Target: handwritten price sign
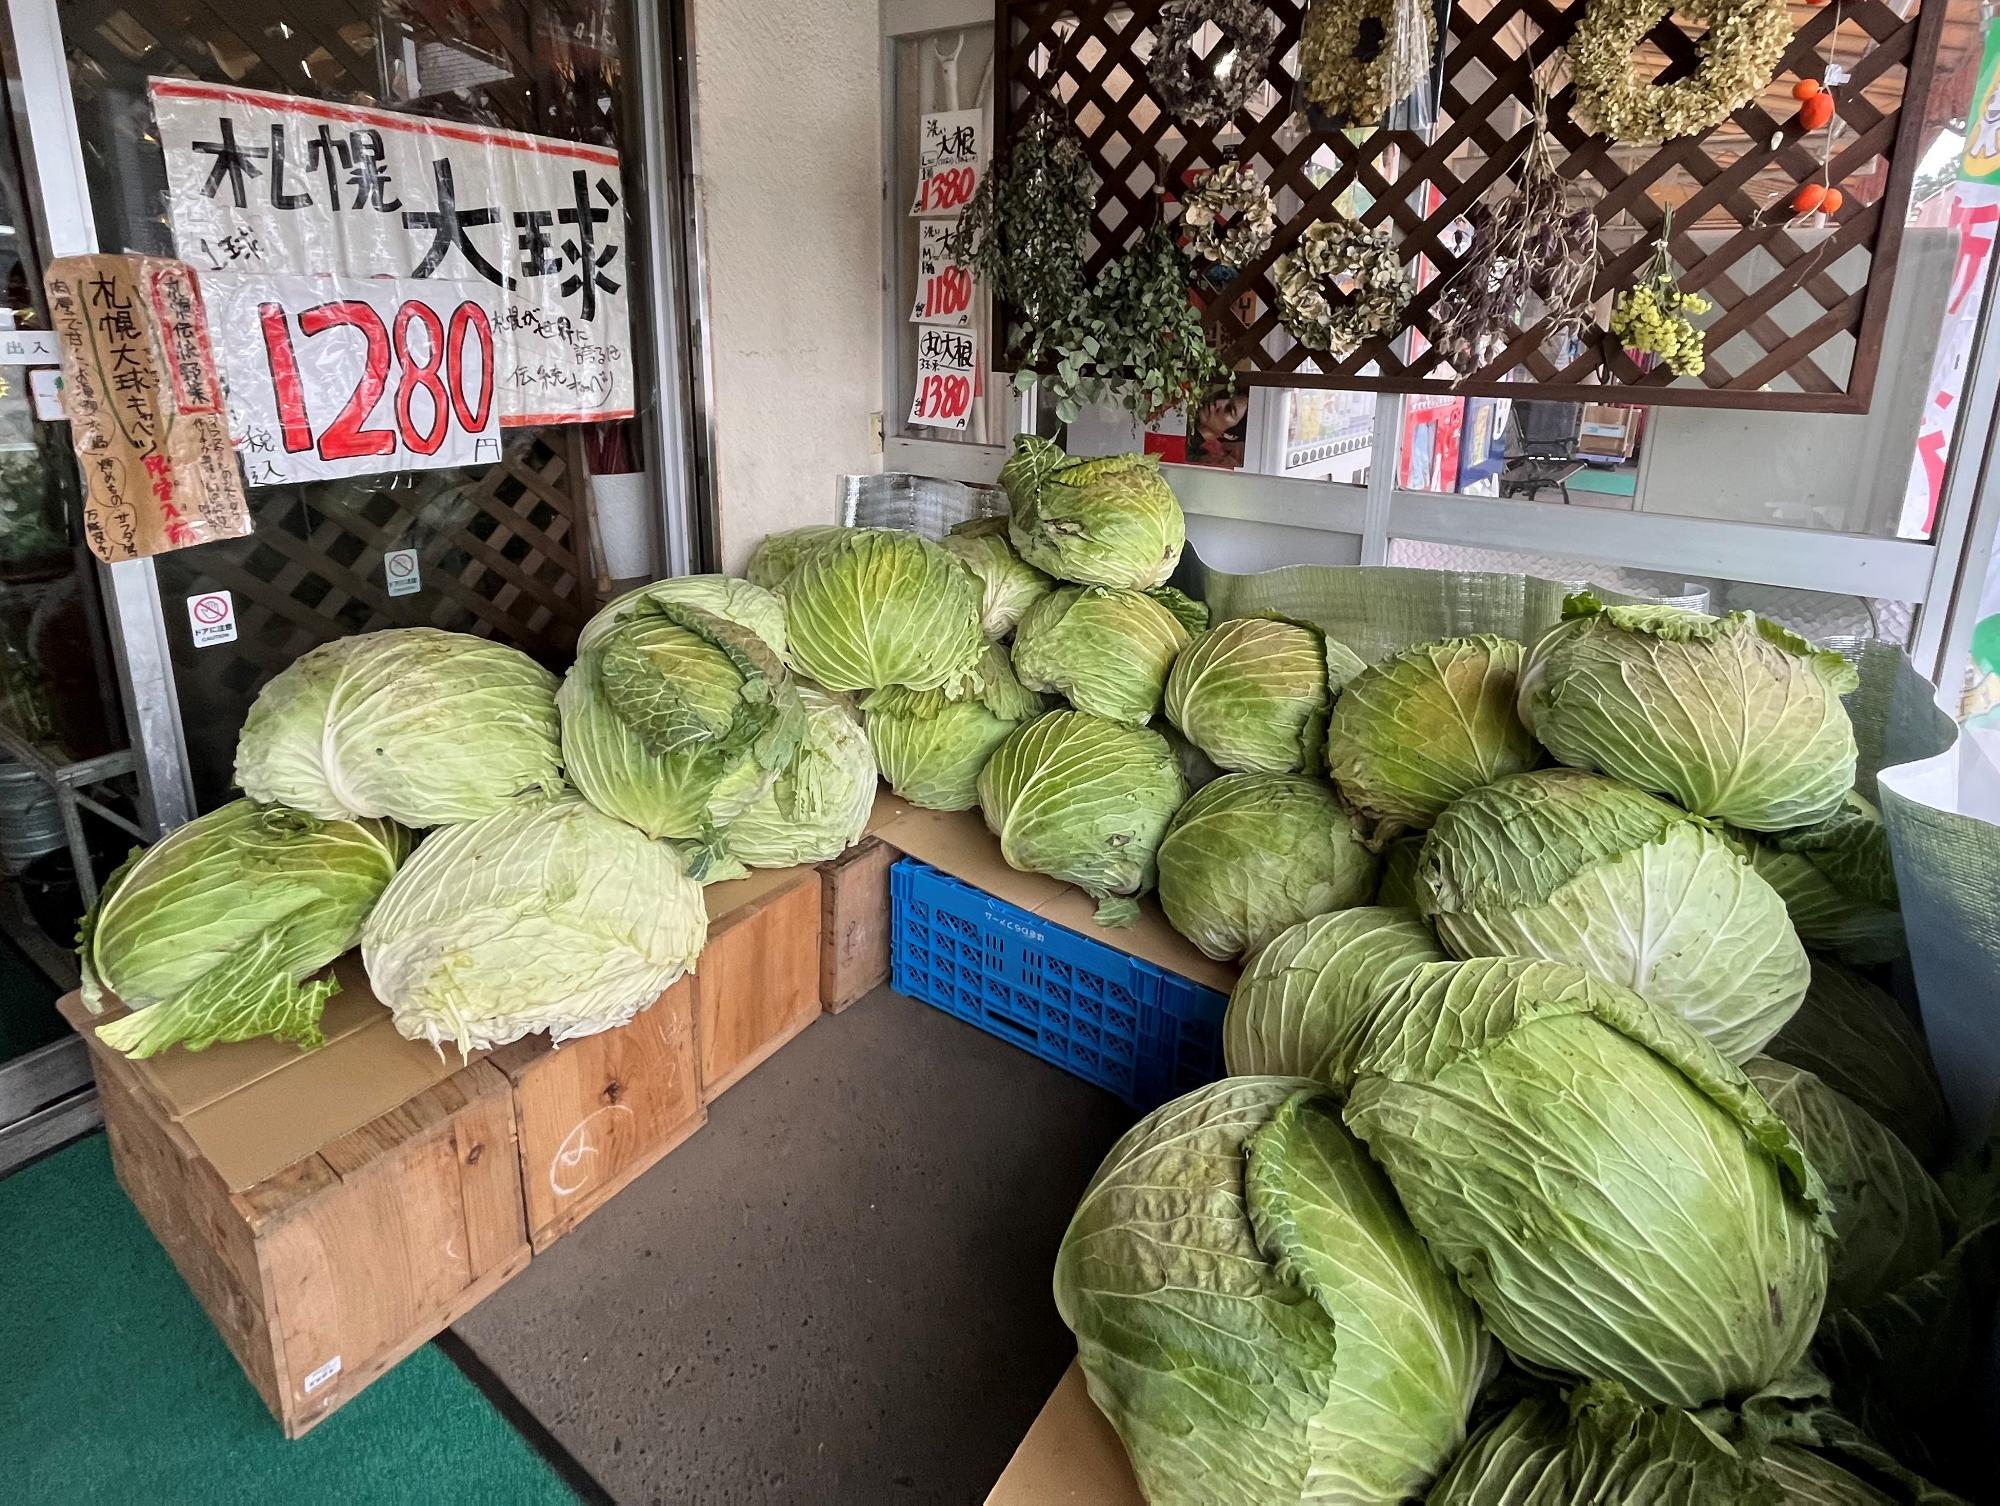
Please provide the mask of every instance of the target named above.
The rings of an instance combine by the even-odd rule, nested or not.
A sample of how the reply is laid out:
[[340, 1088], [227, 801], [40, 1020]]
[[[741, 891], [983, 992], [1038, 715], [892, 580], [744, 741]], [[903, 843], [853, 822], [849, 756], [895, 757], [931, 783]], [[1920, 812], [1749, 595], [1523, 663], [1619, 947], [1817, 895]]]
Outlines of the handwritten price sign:
[[974, 335], [968, 331], [926, 325], [918, 333], [917, 387], [909, 419], [910, 425], [958, 430], [966, 428], [977, 379], [977, 347]]
[[207, 278], [214, 331], [227, 379], [230, 422], [251, 486], [424, 469], [483, 465], [500, 459], [494, 328], [487, 289], [457, 282], [213, 274]]
[[919, 180], [910, 213], [914, 216], [956, 216], [975, 193], [980, 178], [982, 119], [978, 109], [928, 114], [921, 116], [919, 142]]
[[926, 221], [920, 225], [916, 295], [910, 318], [911, 323], [967, 327], [972, 321], [973, 280], [970, 272], [950, 260], [943, 246], [952, 226], [947, 222]]

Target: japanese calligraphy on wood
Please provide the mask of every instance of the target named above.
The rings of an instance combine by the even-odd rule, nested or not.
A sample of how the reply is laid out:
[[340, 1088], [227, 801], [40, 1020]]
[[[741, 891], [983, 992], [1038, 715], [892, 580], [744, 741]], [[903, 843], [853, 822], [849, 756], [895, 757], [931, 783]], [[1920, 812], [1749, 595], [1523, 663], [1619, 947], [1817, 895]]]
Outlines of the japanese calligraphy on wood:
[[630, 282], [619, 155], [611, 149], [513, 132], [179, 79], [154, 78], [148, 82], [168, 177], [169, 211], [179, 254], [209, 272], [463, 280], [483, 284], [494, 335], [498, 422], [509, 427], [630, 417], [635, 409], [627, 290]]
[[94, 255], [58, 259], [49, 265], [44, 281], [63, 366], [63, 403], [85, 484], [85, 530], [91, 549], [101, 560], [116, 562], [251, 533], [251, 523], [222, 407], [220, 385], [195, 271], [179, 261], [141, 257]]

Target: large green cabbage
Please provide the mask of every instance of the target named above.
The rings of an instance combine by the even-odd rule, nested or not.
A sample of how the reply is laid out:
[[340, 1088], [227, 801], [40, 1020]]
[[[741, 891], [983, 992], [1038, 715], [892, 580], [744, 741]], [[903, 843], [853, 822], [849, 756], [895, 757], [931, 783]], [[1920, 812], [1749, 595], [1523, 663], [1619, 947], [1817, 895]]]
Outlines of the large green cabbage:
[[1307, 1077], [1345, 1092], [1364, 1039], [1397, 986], [1420, 966], [1447, 959], [1414, 911], [1362, 906], [1313, 917], [1284, 931], [1247, 962], [1230, 998], [1222, 1029], [1225, 1059], [1230, 1075], [1267, 1074]]
[[1718, 618], [1687, 609], [1662, 606], [1607, 607], [1586, 593], [1565, 603], [1566, 620], [1537, 643], [1521, 681], [1521, 718], [1557, 759], [1572, 766], [1597, 769], [1675, 800], [1690, 811], [1758, 831], [1779, 831], [1820, 821], [1834, 813], [1854, 783], [1857, 754], [1853, 728], [1839, 698], [1857, 686], [1858, 674], [1846, 660], [1746, 611]]
[[149, 1057], [179, 1042], [191, 1050], [268, 1034], [309, 1048], [320, 1043], [319, 1021], [326, 1001], [340, 986], [333, 978], [305, 981], [359, 941], [363, 921], [409, 850], [408, 834], [390, 822], [330, 820], [239, 799], [183, 825], [129, 861], [107, 884], [83, 926], [79, 945], [85, 1002], [96, 1012], [107, 989], [134, 1012], [98, 1029], [100, 1040], [131, 1057]]
[[1829, 1253], [1828, 1301], [1837, 1307], [1865, 1302], [1936, 1267], [1951, 1240], [1953, 1216], [1941, 1190], [1899, 1139], [1862, 1109], [1805, 1069], [1763, 1056], [1745, 1063], [1744, 1073], [1786, 1124], [1823, 1180], [1832, 1199], [1834, 1239]]
[[951, 684], [972, 668], [986, 640], [980, 629], [981, 588], [976, 577], [954, 556], [913, 533], [882, 529], [858, 529], [809, 552], [782, 586], [792, 658], [799, 670], [830, 690], [861, 691], [897, 685], [930, 690]]
[[432, 835], [391, 883], [365, 925], [361, 947], [370, 982], [403, 1036], [440, 1045], [449, 1040], [465, 1054], [544, 1030], [557, 1042], [612, 1029], [629, 1021], [693, 966], [706, 938], [707, 918], [700, 886], [684, 871], [677, 851], [568, 794]]
[[1058, 1310], [1075, 1334], [1091, 1396], [1120, 1434], [1151, 1506], [1262, 1506], [1279, 1501], [1393, 1505], [1418, 1494], [1457, 1448], [1486, 1368], [1487, 1346], [1473, 1310], [1434, 1263], [1364, 1151], [1340, 1125], [1336, 1102], [1299, 1079], [1247, 1076], [1204, 1087], [1152, 1113], [1115, 1145], [1085, 1192], [1062, 1243], [1054, 1279]]
[[1322, 767], [1326, 717], [1335, 692], [1365, 667], [1358, 656], [1314, 627], [1275, 618], [1245, 617], [1224, 622], [1195, 638], [1176, 660], [1166, 686], [1165, 709], [1170, 722], [1222, 768], [1254, 772], [1315, 772]]
[[754, 632], [782, 661], [787, 653], [783, 602], [774, 593], [748, 581], [721, 575], [692, 575], [656, 581], [624, 593], [602, 608], [587, 622], [578, 638], [577, 653], [581, 655], [611, 630], [629, 619], [647, 603], [660, 602], [691, 606]]
[[1452, 801], [1500, 777], [1535, 767], [1541, 753], [1513, 709], [1522, 647], [1511, 640], [1484, 636], [1436, 640], [1406, 649], [1348, 679], [1333, 706], [1327, 733], [1327, 770], [1376, 840], [1386, 840], [1403, 831], [1427, 829]]
[[1024, 687], [1065, 696], [1077, 709], [1130, 725], [1144, 725], [1159, 711], [1167, 675], [1190, 636], [1175, 615], [1144, 592], [1064, 585], [1030, 607], [1018, 625], [1012, 655], [1014, 669]]
[[554, 676], [518, 650], [467, 635], [416, 626], [337, 639], [309, 651], [264, 686], [246, 716], [236, 751], [235, 780], [252, 800], [289, 806], [327, 820], [384, 817], [415, 829], [475, 819], [505, 808], [520, 794], [560, 789], [561, 763]]
[[1896, 1002], [1868, 981], [1823, 958], [1814, 958], [1804, 1003], [1766, 1048], [1770, 1056], [1809, 1070], [1896, 1133], [1919, 1160], [1929, 1167], [1940, 1162], [1951, 1136], [1951, 1124], [1936, 1071], [1923, 1036]]
[[712, 840], [765, 792], [793, 757], [804, 733], [805, 717], [797, 688], [776, 655], [754, 632], [699, 609], [672, 602], [646, 601], [598, 637], [571, 668], [559, 695], [564, 760], [572, 783], [599, 809], [654, 837]]
[[1423, 966], [1403, 982], [1363, 1047], [1345, 1118], [1386, 1171], [1413, 1224], [1479, 1307], [1489, 1328], [1518, 1360], [1563, 1374], [1618, 1381], [1643, 1398], [1685, 1408], [1749, 1396], [1783, 1377], [1806, 1353], [1826, 1294], [1827, 1195], [1791, 1132], [1737, 1069], [1679, 1021], [1628, 991], [1560, 963], [1498, 958]]
[[998, 642], [1012, 632], [1025, 611], [1056, 587], [1049, 575], [1022, 560], [1008, 539], [1009, 524], [1004, 518], [982, 518], [958, 525], [941, 541], [942, 547], [962, 559], [979, 579], [982, 589], [981, 622], [986, 638]]
[[1163, 585], [1176, 569], [1185, 541], [1185, 517], [1154, 455], [1125, 454], [1093, 459], [1072, 459], [1052, 440], [1022, 434], [999, 477], [1011, 503], [1010, 538], [1024, 561], [1060, 579], [1083, 584], [1139, 589]]
[[1718, 831], [1666, 803], [1609, 779], [1571, 769], [1551, 769], [1506, 777], [1458, 801], [1436, 822], [1421, 859], [1430, 915], [1454, 956], [1524, 956], [1569, 962], [1642, 995], [1699, 1030], [1734, 1062], [1755, 1055], [1796, 1011], [1808, 981], [1808, 962], [1779, 897]]
[[1254, 950], [1288, 927], [1313, 916], [1366, 903], [1373, 893], [1376, 865], [1331, 790], [1324, 783], [1296, 774], [1235, 772], [1208, 783], [1180, 808], [1160, 845], [1158, 857], [1160, 902], [1172, 925], [1210, 957], [1229, 960]]
[[730, 857], [752, 868], [778, 868], [831, 860], [860, 840], [870, 814], [878, 784], [875, 760], [861, 724], [842, 701], [810, 687], [799, 688], [805, 716], [804, 731], [794, 755], [767, 790], [750, 803], [722, 832], [722, 845]]
[[821, 546], [845, 537], [853, 530], [837, 525], [812, 525], [770, 534], [758, 543], [747, 562], [745, 573], [748, 582], [764, 589], [776, 591], [789, 579], [807, 555]]
[[1185, 787], [1174, 753], [1158, 732], [1123, 726], [1081, 711], [1054, 710], [1017, 729], [991, 754], [978, 779], [979, 804], [988, 827], [999, 837], [1004, 860], [1017, 869], [1049, 874], [1078, 886], [1098, 900], [1097, 921], [1108, 926], [1131, 925], [1138, 919], [1137, 897], [1155, 885], [1157, 846], [1184, 798]]
[[977, 779], [989, 756], [1014, 729], [1040, 715], [1045, 708], [1044, 698], [1020, 685], [1003, 646], [989, 643], [973, 671], [947, 689], [916, 691], [897, 686], [872, 693], [863, 703], [867, 735], [883, 776], [897, 795], [921, 807], [939, 810], [967, 810], [977, 803]]
[[1738, 835], [1739, 845], [1759, 873], [1780, 893], [1803, 943], [1810, 949], [1830, 952], [1858, 966], [1887, 962], [1908, 953], [1886, 827], [1877, 809], [1859, 793], [1849, 792], [1839, 810], [1822, 822], [1784, 832]]

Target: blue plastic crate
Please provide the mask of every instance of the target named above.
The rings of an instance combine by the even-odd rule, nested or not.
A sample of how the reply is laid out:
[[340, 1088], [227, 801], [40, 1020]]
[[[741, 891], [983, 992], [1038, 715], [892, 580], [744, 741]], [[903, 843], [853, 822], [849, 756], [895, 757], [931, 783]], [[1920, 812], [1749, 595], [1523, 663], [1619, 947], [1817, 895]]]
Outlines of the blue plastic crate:
[[1029, 913], [911, 858], [904, 858], [892, 868], [893, 983], [897, 990], [987, 1031], [1116, 1094], [1143, 1111], [1223, 1075], [1221, 1029], [1227, 996]]

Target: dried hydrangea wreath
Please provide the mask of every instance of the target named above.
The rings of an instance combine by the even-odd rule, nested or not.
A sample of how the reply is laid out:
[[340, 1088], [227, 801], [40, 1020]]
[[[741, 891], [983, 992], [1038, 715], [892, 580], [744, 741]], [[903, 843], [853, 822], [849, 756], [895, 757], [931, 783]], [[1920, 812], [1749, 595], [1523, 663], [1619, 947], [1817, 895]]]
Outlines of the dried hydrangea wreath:
[[[1305, 101], [1333, 118], [1359, 125], [1376, 124], [1417, 89], [1431, 65], [1434, 42], [1431, 0], [1312, 0], [1301, 35], [1299, 57], [1300, 88]], [[1371, 18], [1379, 21], [1384, 33], [1381, 47], [1368, 60], [1358, 56], [1364, 23]]]
[[1369, 339], [1395, 332], [1413, 289], [1386, 229], [1370, 230], [1345, 215], [1309, 225], [1296, 249], [1275, 259], [1271, 271], [1281, 323], [1305, 347], [1344, 359]]
[[1180, 224], [1187, 253], [1198, 259], [1240, 268], [1268, 250], [1277, 226], [1275, 204], [1271, 192], [1248, 164], [1230, 159], [1202, 174], [1182, 196]]
[[[1574, 112], [1617, 141], [1661, 141], [1699, 134], [1722, 122], [1769, 83], [1794, 33], [1786, 0], [1685, 0], [1677, 6], [1670, 0], [1591, 0], [1568, 49], [1575, 94]], [[1649, 32], [1677, 9], [1708, 27], [1698, 43], [1700, 62], [1693, 75], [1662, 85], [1640, 80], [1634, 72], [1633, 53]]]
[[[1154, 94], [1170, 114], [1198, 125], [1237, 115], [1264, 80], [1274, 53], [1281, 22], [1261, 0], [1167, 0], [1153, 25], [1155, 42], [1147, 70]], [[1216, 27], [1222, 41], [1206, 56], [1197, 53], [1193, 42], [1206, 26]]]

